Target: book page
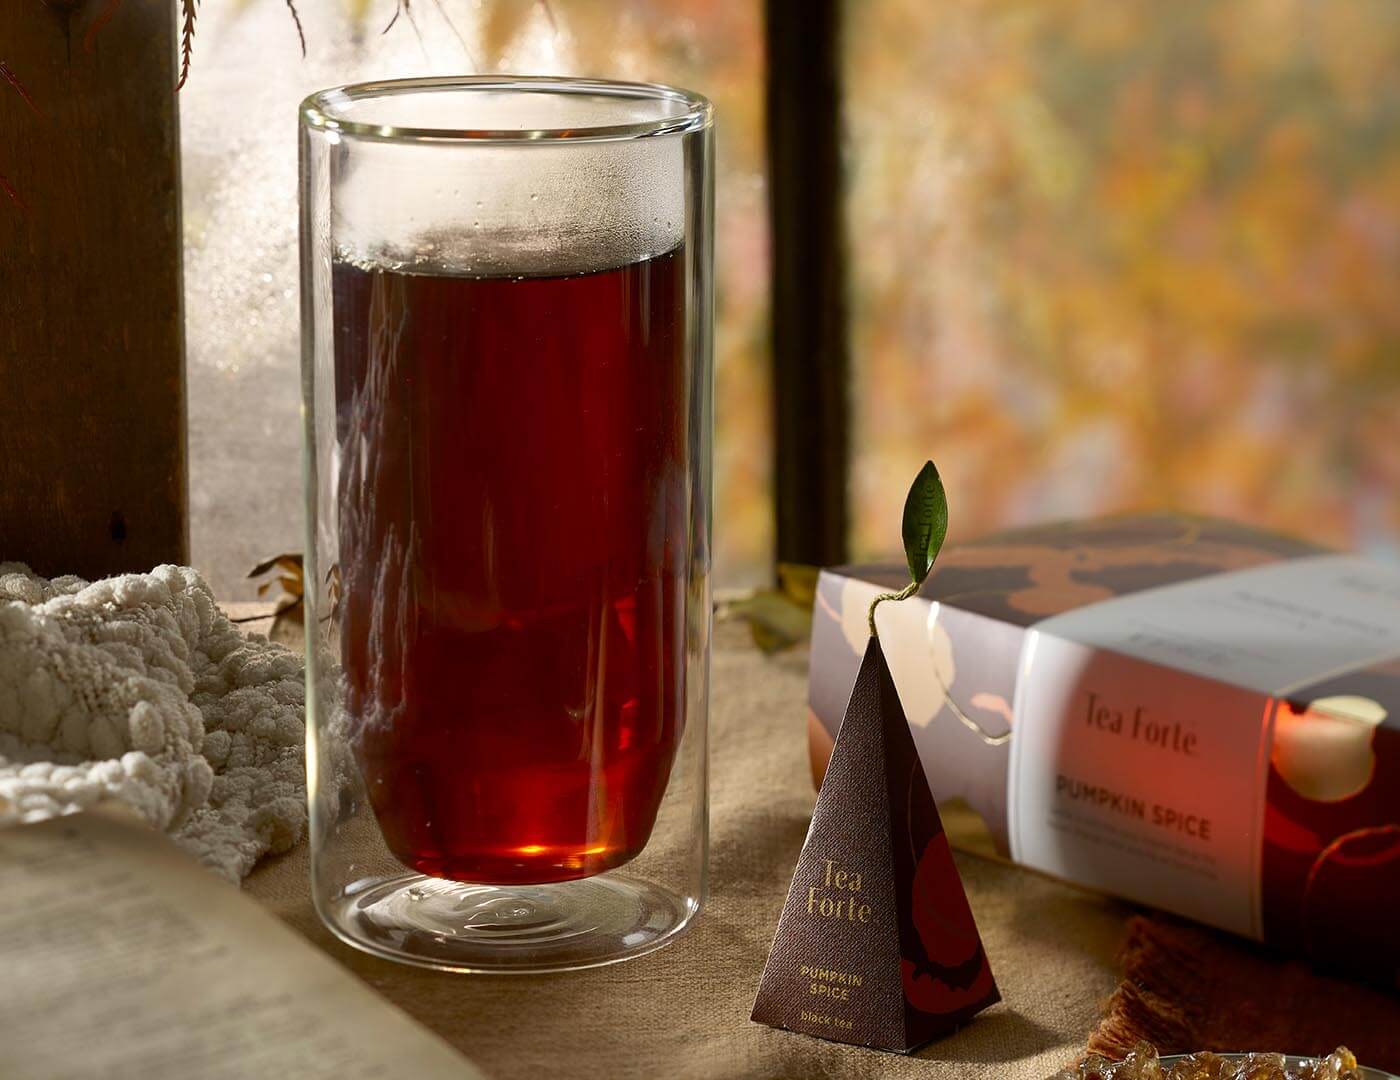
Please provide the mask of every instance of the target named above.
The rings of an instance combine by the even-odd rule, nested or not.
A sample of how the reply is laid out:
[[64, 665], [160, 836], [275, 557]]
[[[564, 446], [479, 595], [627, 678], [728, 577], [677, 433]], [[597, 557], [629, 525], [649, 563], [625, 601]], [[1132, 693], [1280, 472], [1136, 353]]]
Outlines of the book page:
[[106, 812], [93, 812], [0, 831], [0, 969], [5, 999], [0, 1011], [0, 1077], [30, 1080], [190, 1080], [264, 1080], [272, 1076], [302, 1080], [366, 1080], [407, 1076], [425, 1080], [476, 1080], [483, 1075], [446, 1043], [395, 1008], [253, 901], [191, 860], [162, 835]]

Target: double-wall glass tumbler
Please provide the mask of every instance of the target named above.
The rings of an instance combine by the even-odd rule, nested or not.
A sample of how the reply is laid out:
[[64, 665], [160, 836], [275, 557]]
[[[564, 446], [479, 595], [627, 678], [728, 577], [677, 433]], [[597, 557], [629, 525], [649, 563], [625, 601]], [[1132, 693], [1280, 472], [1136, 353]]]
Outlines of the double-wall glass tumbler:
[[301, 108], [303, 375], [308, 530], [305, 569], [313, 895], [322, 918], [341, 938], [374, 953], [423, 965], [469, 971], [544, 971], [609, 963], [659, 948], [698, 913], [706, 874], [706, 727], [710, 618], [712, 108], [700, 96], [661, 86], [567, 79], [482, 77], [395, 81], [344, 87], [312, 95]]

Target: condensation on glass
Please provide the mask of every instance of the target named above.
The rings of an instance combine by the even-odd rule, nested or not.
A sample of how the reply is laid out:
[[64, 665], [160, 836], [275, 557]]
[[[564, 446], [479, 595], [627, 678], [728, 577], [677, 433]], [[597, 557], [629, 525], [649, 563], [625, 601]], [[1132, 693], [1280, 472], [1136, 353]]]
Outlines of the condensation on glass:
[[706, 724], [710, 615], [712, 109], [702, 97], [661, 86], [573, 79], [478, 77], [368, 83], [313, 94], [301, 108], [303, 371], [307, 513], [307, 640], [313, 894], [320, 917], [342, 938], [373, 953], [422, 965], [466, 971], [544, 971], [607, 964], [659, 948], [696, 917], [704, 896], [706, 854]]

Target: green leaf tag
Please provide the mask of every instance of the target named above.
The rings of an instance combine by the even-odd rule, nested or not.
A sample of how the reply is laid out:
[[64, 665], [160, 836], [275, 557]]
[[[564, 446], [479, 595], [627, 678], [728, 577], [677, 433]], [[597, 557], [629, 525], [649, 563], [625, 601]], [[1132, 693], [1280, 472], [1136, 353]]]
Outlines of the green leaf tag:
[[872, 637], [878, 636], [874, 613], [879, 604], [887, 600], [900, 601], [913, 596], [929, 575], [946, 536], [948, 524], [948, 510], [943, 483], [932, 460], [925, 463], [910, 488], [903, 511], [902, 532], [907, 562], [913, 581], [899, 592], [878, 594], [871, 602], [868, 613], [868, 625]]
[[907, 496], [903, 512], [902, 533], [907, 562], [914, 582], [920, 585], [929, 575], [946, 536], [948, 525], [948, 509], [944, 488], [936, 466], [931, 460], [926, 462], [911, 486]]

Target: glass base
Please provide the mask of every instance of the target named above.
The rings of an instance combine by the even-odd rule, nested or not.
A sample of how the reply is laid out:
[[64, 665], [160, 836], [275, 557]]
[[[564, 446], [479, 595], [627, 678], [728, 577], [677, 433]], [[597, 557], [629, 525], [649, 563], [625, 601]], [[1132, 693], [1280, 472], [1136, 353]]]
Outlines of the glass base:
[[421, 966], [463, 972], [498, 973], [539, 973], [601, 966], [641, 956], [667, 944], [685, 928], [699, 911], [700, 900], [679, 897], [644, 881], [613, 873], [575, 881], [537, 886], [474, 885], [407, 873], [359, 881], [321, 913], [328, 926], [347, 943], [378, 956]]

